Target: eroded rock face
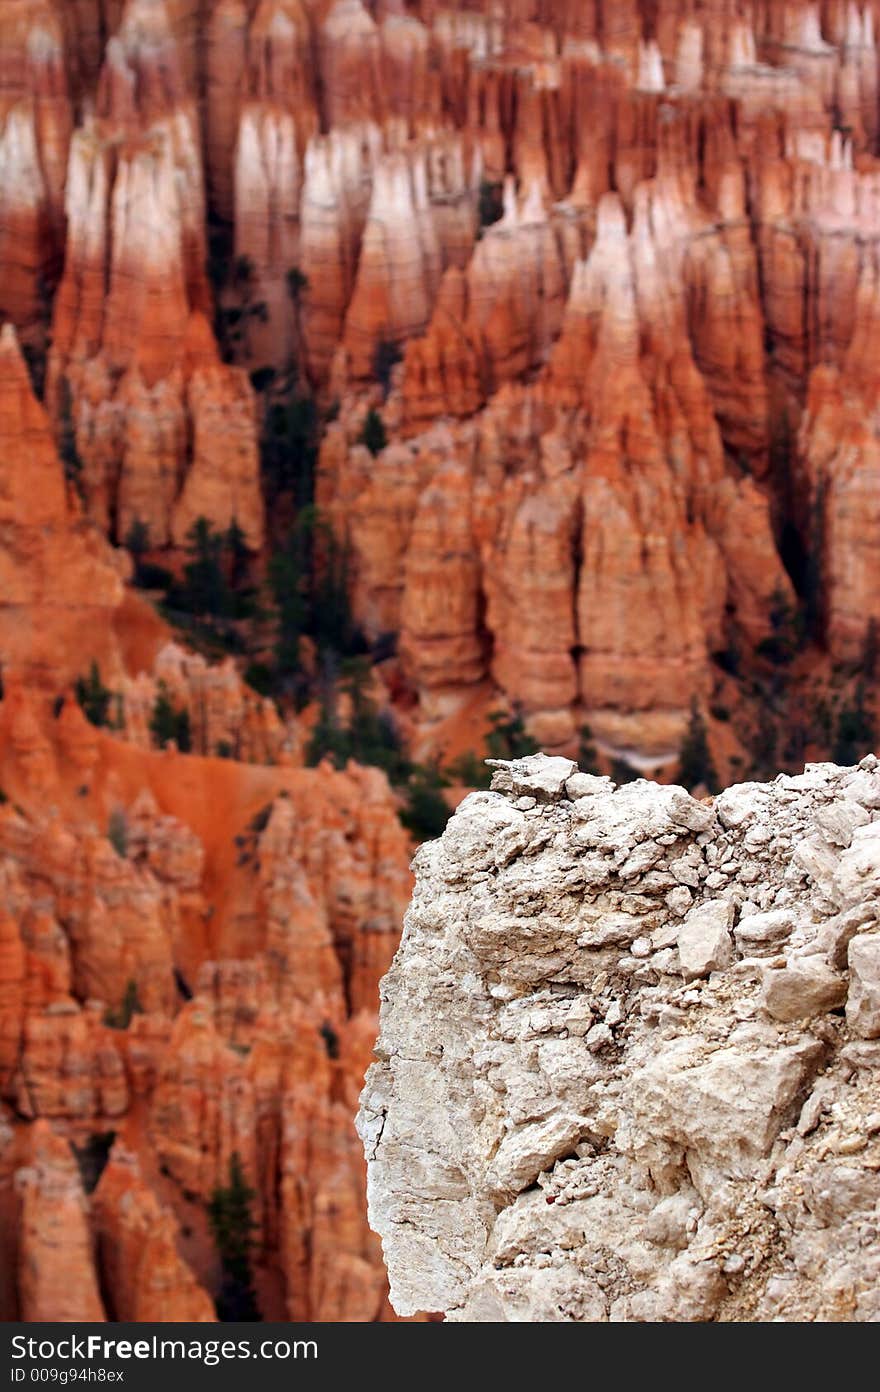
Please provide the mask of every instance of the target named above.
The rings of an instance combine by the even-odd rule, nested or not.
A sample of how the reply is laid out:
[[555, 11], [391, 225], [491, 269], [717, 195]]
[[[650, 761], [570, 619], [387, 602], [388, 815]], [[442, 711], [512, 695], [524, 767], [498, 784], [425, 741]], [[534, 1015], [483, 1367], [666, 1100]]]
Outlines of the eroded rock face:
[[880, 763], [871, 755], [853, 769], [809, 764], [803, 775], [731, 787], [711, 803], [642, 780], [625, 786], [559, 769], [541, 754], [498, 769], [491, 792], [471, 794], [441, 837], [416, 855], [417, 882], [400, 949], [384, 984], [377, 1062], [368, 1075], [358, 1123], [368, 1160], [369, 1217], [383, 1241], [394, 1307], [401, 1313], [440, 1308], [453, 1320], [875, 1320], [880, 1262], [873, 1223], [880, 1190], [880, 1114], [877, 1109], [880, 1017]]
[[[78, 456], [88, 515], [118, 543], [144, 524], [153, 548], [178, 553], [199, 516], [221, 529], [236, 520], [253, 555], [269, 550], [257, 458], [264, 391], [295, 380], [338, 418], [321, 451], [317, 498], [350, 556], [356, 620], [372, 636], [399, 633], [402, 672], [425, 741], [491, 684], [521, 712], [535, 743], [568, 754], [589, 723], [601, 755], [655, 770], [675, 760], [694, 693], [706, 705], [717, 653], [750, 650], [766, 639], [768, 604], [817, 587], [809, 623], [834, 662], [854, 662], [880, 617], [875, 353], [879, 232], [877, 4], [684, 5], [675, 0], [499, 7], [489, 0], [399, 4], [289, 0], [6, 0], [0, 27], [0, 316], [16, 325], [58, 436]], [[392, 454], [365, 461], [360, 434], [368, 408], [381, 409]], [[817, 581], [800, 562], [815, 552]]]
[[[146, 748], [88, 724], [75, 702], [53, 713], [36, 694], [8, 680], [0, 706], [0, 1141], [0, 1314], [9, 1319], [214, 1319], [218, 1261], [205, 1210], [237, 1152], [251, 1188], [258, 1236], [253, 1273], [264, 1318], [372, 1320], [390, 1316], [378, 1244], [365, 1223], [363, 1159], [352, 1120], [375, 1029], [378, 981], [390, 961], [408, 891], [408, 841], [383, 774], [352, 765], [344, 772], [256, 764]], [[95, 1164], [116, 1137], [105, 1170]]]

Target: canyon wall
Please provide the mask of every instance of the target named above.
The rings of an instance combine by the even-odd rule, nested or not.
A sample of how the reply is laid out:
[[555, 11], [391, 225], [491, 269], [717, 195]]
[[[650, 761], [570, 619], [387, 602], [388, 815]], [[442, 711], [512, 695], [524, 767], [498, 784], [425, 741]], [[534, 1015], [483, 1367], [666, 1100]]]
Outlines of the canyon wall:
[[[252, 1197], [255, 1299], [263, 1318], [306, 1320], [390, 1318], [380, 1254], [364, 1220], [363, 1162], [351, 1120], [376, 1027], [377, 982], [391, 959], [409, 886], [408, 843], [388, 781], [377, 769], [303, 769], [298, 725], [246, 685], [230, 657], [218, 665], [182, 648], [147, 601], [129, 587], [131, 558], [111, 546], [65, 474], [46, 411], [36, 397], [12, 327], [0, 336], [0, 1037], [0, 1312], [4, 1320], [213, 1320], [223, 1280], [207, 1206], [229, 1183], [235, 1156]], [[161, 702], [186, 734], [186, 753], [155, 724]]]
[[[358, 0], [129, 0], [112, 5], [16, 0], [4, 8], [0, 116], [0, 312], [17, 326], [60, 439], [75, 451], [86, 512], [117, 543], [145, 526], [152, 548], [179, 554], [199, 517], [221, 530], [235, 522], [254, 558], [268, 546], [258, 447], [263, 413], [286, 392], [310, 392], [326, 414], [315, 497], [349, 555], [356, 618], [370, 640], [398, 634], [401, 678], [415, 704], [414, 729], [436, 752], [450, 716], [501, 700], [518, 708], [538, 744], [571, 754], [586, 723], [602, 755], [657, 769], [673, 763], [694, 698], [711, 707], [719, 654], [771, 642], [770, 610], [803, 605], [816, 645], [835, 664], [855, 662], [880, 614], [873, 494], [877, 384], [871, 347], [878, 284], [878, 4], [759, 0], [743, 5], [637, 4], [363, 4]], [[383, 418], [385, 446], [366, 453], [360, 439], [369, 409]]]
[[458, 1321], [872, 1321], [878, 1318], [880, 1151], [877, 1074], [880, 1063], [880, 765], [872, 754], [854, 768], [810, 764], [802, 775], [730, 787], [713, 801], [641, 780], [619, 788], [563, 759], [540, 755], [497, 765], [492, 791], [471, 794], [438, 840], [416, 854], [417, 881], [400, 949], [382, 987], [381, 1034], [361, 1102], [359, 1126], [368, 1160], [369, 1217], [381, 1237], [396, 1310], [441, 1309]]
[[[277, 584], [277, 558], [312, 518], [316, 575], [338, 553], [356, 654], [375, 660], [369, 688], [407, 758], [478, 754], [493, 711], [521, 717], [523, 736], [555, 753], [671, 775], [693, 719], [702, 718], [722, 774], [777, 722], [770, 765], [792, 744], [828, 751], [834, 720], [870, 706], [880, 615], [877, 328], [880, 323], [879, 0], [594, 0], [449, 0], [6, 0], [0, 9], [0, 1169], [0, 1312], [31, 1318], [212, 1317], [221, 1279], [204, 1209], [237, 1154], [255, 1201], [259, 1308], [270, 1318], [390, 1318], [378, 1250], [363, 1217], [362, 1166], [349, 1123], [373, 1034], [376, 985], [391, 956], [409, 887], [399, 796], [375, 768], [302, 768], [347, 652], [327, 660], [313, 634], [284, 635], [279, 610], [301, 598], [302, 574]], [[233, 539], [252, 612], [200, 629], [167, 601], [192, 561], [198, 528]], [[620, 914], [640, 917], [653, 873], [680, 909], [704, 880], [687, 844], [681, 874], [646, 865]], [[698, 1212], [706, 1185], [701, 1158], [663, 1194]], [[298, 677], [252, 687], [286, 641]], [[640, 1139], [619, 1161], [642, 1211]], [[484, 1297], [440, 1284], [430, 1300], [460, 1310]], [[707, 1276], [707, 1309], [736, 1310], [736, 1294]], [[746, 1055], [783, 1048], [762, 1016]], [[749, 1277], [741, 1286], [765, 1310], [790, 1308]], [[839, 1062], [834, 1006], [823, 1058]], [[798, 1034], [806, 1086], [818, 1067]], [[842, 1308], [863, 1292], [841, 1274]]]
[[364, 1219], [363, 1168], [351, 1120], [374, 1034], [377, 982], [391, 958], [408, 889], [407, 841], [383, 774], [350, 766], [348, 772], [271, 767], [143, 749], [88, 724], [75, 701], [48, 715], [19, 684], [7, 683], [0, 709], [0, 1066], [2, 1311], [4, 1319], [212, 1319], [221, 1277], [205, 1206], [228, 1183], [234, 1154], [254, 1195], [254, 1281], [262, 1317], [301, 1320], [373, 1320], [387, 1311], [382, 1260]]

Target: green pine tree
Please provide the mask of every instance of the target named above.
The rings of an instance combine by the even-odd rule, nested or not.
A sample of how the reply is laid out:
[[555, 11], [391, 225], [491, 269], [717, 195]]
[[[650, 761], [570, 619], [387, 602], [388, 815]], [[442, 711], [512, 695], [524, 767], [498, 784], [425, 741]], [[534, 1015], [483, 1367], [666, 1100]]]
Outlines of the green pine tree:
[[391, 386], [391, 381], [394, 366], [401, 361], [402, 355], [400, 348], [396, 343], [385, 339], [380, 339], [374, 352], [373, 359], [373, 368], [375, 377], [383, 389], [383, 397], [387, 399]]
[[224, 539], [222, 534], [214, 532], [206, 518], [200, 516], [187, 533], [186, 544], [188, 559], [184, 569], [185, 580], [182, 592], [185, 608], [199, 616], [217, 617], [226, 614], [229, 609], [229, 592], [222, 565]]
[[480, 183], [478, 203], [478, 214], [480, 230], [500, 220], [503, 215], [503, 187], [501, 183], [483, 178]]
[[208, 1218], [222, 1266], [223, 1282], [215, 1304], [219, 1318], [225, 1321], [258, 1321], [260, 1317], [253, 1281], [252, 1265], [255, 1240], [256, 1221], [253, 1215], [253, 1204], [256, 1194], [247, 1181], [239, 1154], [235, 1151], [230, 1158], [228, 1185], [215, 1187], [208, 1205]]
[[185, 754], [191, 750], [191, 730], [189, 713], [186, 708], [177, 709], [172, 702], [164, 681], [159, 682], [159, 691], [150, 720], [150, 729], [158, 748], [163, 749], [173, 740], [179, 751]]
[[223, 538], [224, 548], [229, 557], [230, 585], [237, 590], [241, 585], [245, 577], [249, 556], [245, 535], [236, 518], [233, 518]]
[[300, 671], [300, 642], [305, 629], [307, 614], [307, 600], [304, 592], [306, 577], [304, 573], [304, 549], [301, 529], [295, 528], [283, 548], [275, 552], [269, 561], [268, 583], [276, 607], [274, 655], [276, 673], [283, 689]]
[[694, 697], [691, 704], [691, 712], [687, 728], [679, 752], [678, 779], [686, 788], [693, 789], [703, 785], [711, 794], [719, 790], [718, 777], [709, 747], [705, 722]]
[[133, 1017], [138, 1014], [143, 1014], [143, 1007], [140, 1001], [137, 985], [134, 980], [128, 980], [122, 1000], [118, 1007], [109, 1009], [105, 1012], [104, 1023], [110, 1028], [118, 1030], [127, 1030]]

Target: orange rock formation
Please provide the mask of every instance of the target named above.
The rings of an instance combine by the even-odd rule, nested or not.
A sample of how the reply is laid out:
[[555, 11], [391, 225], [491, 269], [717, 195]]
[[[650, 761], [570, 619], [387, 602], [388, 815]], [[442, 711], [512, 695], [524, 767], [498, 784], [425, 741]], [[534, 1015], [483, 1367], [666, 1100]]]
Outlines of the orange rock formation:
[[[383, 775], [370, 771], [293, 770], [142, 750], [86, 725], [76, 706], [42, 719], [22, 689], [13, 689], [0, 704], [0, 778], [8, 801], [0, 810], [3, 873], [0, 996], [4, 1002], [0, 1081], [3, 1122], [18, 1157], [6, 1176], [14, 1218], [3, 1234], [5, 1254], [21, 1274], [7, 1318], [103, 1319], [97, 1271], [114, 1319], [212, 1319], [217, 1260], [205, 1223], [205, 1206], [237, 1151], [257, 1196], [256, 1282], [265, 1316], [298, 1319], [376, 1319], [385, 1310], [382, 1262], [363, 1215], [363, 1172], [351, 1119], [374, 1028], [378, 980], [388, 966], [409, 889], [405, 841]], [[111, 1157], [93, 1194], [86, 1194], [71, 1146], [84, 1156], [109, 1131], [116, 1135]], [[129, 1022], [119, 1016], [127, 995], [138, 1002]]]
[[[129, 583], [130, 559], [116, 548], [144, 523], [151, 553], [178, 573], [192, 524], [239, 525], [258, 581], [287, 519], [283, 506], [267, 519], [261, 488], [260, 430], [276, 404], [310, 392], [323, 415], [315, 499], [347, 550], [354, 617], [369, 639], [399, 638], [393, 682], [417, 749], [470, 748], [493, 705], [519, 706], [535, 741], [572, 754], [587, 723], [602, 755], [649, 769], [674, 762], [694, 699], [706, 708], [724, 653], [753, 652], [773, 637], [774, 613], [796, 604], [811, 617], [809, 663], [856, 664], [880, 618], [878, 331], [880, 324], [879, 0], [593, 0], [448, 0], [6, 0], [0, 11], [0, 320], [0, 753], [0, 1310], [30, 1318], [211, 1318], [219, 1273], [203, 1210], [237, 1150], [257, 1196], [259, 1294], [265, 1313], [303, 1318], [381, 1318], [387, 1313], [379, 1257], [363, 1220], [361, 1163], [348, 1125], [372, 1030], [376, 982], [390, 954], [406, 889], [405, 843], [386, 784], [376, 773], [301, 770], [301, 727], [247, 687], [234, 660], [212, 665], [182, 647]], [[70, 692], [94, 661], [112, 695], [113, 734], [88, 726]], [[156, 747], [154, 712], [161, 697], [188, 717], [192, 754]], [[108, 1131], [117, 1137], [96, 1189], [86, 1161]], [[131, 982], [143, 1012], [119, 1025]], [[66, 1267], [54, 1263], [61, 1223]]]

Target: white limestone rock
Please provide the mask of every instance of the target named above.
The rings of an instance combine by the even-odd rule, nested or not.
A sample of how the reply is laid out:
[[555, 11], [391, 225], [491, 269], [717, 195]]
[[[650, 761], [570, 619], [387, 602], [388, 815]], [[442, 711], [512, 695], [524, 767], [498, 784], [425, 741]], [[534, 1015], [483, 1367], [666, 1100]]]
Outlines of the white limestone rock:
[[735, 930], [735, 937], [738, 950], [744, 954], [767, 955], [777, 951], [782, 943], [789, 937], [794, 927], [794, 918], [792, 912], [786, 908], [759, 913], [742, 914]]
[[733, 944], [731, 932], [735, 915], [735, 904], [730, 900], [719, 899], [706, 902], [691, 910], [687, 915], [677, 934], [677, 945], [683, 974], [691, 978], [702, 977], [729, 964], [733, 956]]
[[835, 1009], [844, 1004], [847, 998], [847, 984], [842, 975], [835, 971], [820, 957], [814, 955], [790, 960], [783, 969], [769, 970], [764, 974], [762, 995], [764, 1007], [773, 1018], [782, 1022], [790, 1022], [818, 1015]]
[[872, 1039], [880, 1037], [880, 934], [858, 936], [850, 942], [848, 953], [851, 981], [846, 1008], [847, 1021], [853, 1033], [861, 1038]]
[[745, 1320], [832, 1321], [880, 1319], [880, 1247], [875, 1238], [880, 1193], [880, 767], [872, 759], [851, 770], [812, 764], [798, 777], [729, 789], [712, 803], [642, 780], [620, 787], [578, 772], [569, 761], [537, 757], [496, 766], [494, 789], [464, 800], [440, 841], [422, 847], [415, 858], [416, 883], [400, 948], [383, 985], [378, 1059], [367, 1075], [358, 1123], [367, 1156], [369, 1220], [382, 1237], [394, 1307], [403, 1315], [440, 1309], [454, 1321]]
[[486, 760], [487, 764], [496, 770], [492, 779], [492, 790], [513, 794], [517, 796], [533, 796], [540, 800], [556, 799], [563, 794], [568, 779], [578, 773], [577, 765], [569, 759], [544, 755], [540, 753], [511, 761]]

